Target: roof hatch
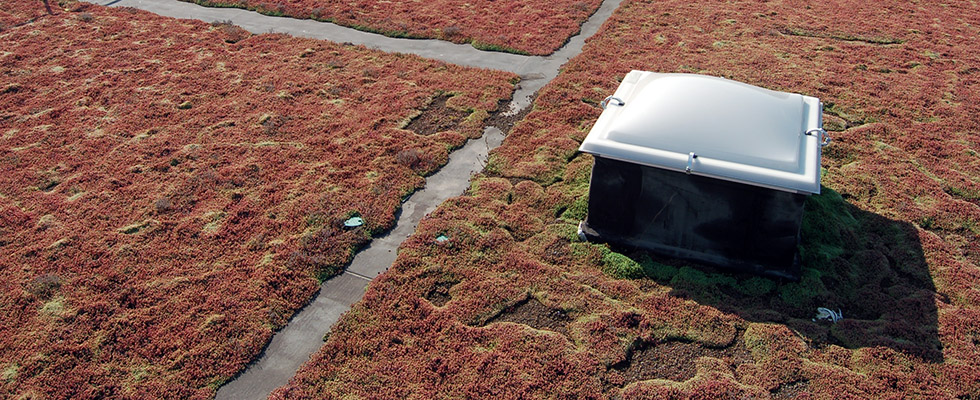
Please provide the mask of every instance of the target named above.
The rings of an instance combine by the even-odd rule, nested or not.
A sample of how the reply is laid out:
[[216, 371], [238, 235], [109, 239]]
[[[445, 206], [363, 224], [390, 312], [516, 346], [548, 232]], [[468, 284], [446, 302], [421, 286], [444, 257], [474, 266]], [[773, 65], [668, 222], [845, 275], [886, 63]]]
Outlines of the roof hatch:
[[581, 151], [604, 157], [656, 167], [794, 192], [819, 193], [821, 145], [826, 138], [822, 127], [820, 102], [816, 98], [766, 89], [726, 79], [696, 74], [665, 74], [633, 70], [627, 75], [614, 95], [605, 102], [607, 106], [580, 147]]

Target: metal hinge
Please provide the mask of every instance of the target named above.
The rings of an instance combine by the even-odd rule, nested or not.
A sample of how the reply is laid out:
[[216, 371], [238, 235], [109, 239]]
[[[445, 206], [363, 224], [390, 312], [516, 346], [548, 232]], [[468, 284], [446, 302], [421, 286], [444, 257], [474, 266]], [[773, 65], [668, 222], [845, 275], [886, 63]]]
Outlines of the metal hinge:
[[691, 174], [693, 168], [694, 160], [699, 157], [693, 152], [690, 152], [688, 158], [687, 165], [685, 169], [686, 174]]
[[606, 109], [607, 105], [611, 102], [615, 105], [619, 106], [623, 106], [625, 105], [625, 101], [617, 97], [611, 96], [609, 96], [600, 102], [600, 106], [602, 109]]
[[811, 136], [817, 133], [821, 147], [827, 146], [832, 140], [826, 130], [822, 128], [814, 128], [816, 129], [811, 129], [805, 132], [806, 135]]

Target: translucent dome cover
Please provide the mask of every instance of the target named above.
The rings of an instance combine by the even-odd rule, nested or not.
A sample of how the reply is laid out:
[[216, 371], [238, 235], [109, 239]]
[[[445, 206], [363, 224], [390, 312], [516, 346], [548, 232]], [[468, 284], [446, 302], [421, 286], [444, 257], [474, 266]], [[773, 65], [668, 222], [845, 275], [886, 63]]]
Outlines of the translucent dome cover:
[[633, 70], [623, 81], [580, 148], [583, 152], [634, 163], [795, 192], [819, 193], [820, 152], [822, 135], [821, 107], [818, 99], [797, 94], [774, 91], [726, 79], [694, 74], [664, 74]]

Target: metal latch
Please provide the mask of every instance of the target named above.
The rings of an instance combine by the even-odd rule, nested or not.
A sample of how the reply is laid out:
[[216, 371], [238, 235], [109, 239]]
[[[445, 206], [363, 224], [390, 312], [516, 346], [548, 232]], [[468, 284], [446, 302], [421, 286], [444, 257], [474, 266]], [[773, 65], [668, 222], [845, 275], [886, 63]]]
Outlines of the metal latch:
[[686, 174], [691, 174], [693, 166], [694, 160], [699, 157], [693, 152], [690, 152], [688, 158], [687, 165], [685, 169]]
[[816, 129], [811, 129], [805, 132], [806, 135], [811, 136], [815, 134], [818, 136], [818, 140], [820, 143], [821, 147], [827, 146], [832, 140], [826, 130], [822, 128], [814, 128]]
[[602, 109], [606, 109], [607, 105], [611, 102], [615, 105], [619, 106], [623, 106], [625, 105], [625, 101], [617, 97], [611, 96], [609, 96], [600, 102], [600, 106]]

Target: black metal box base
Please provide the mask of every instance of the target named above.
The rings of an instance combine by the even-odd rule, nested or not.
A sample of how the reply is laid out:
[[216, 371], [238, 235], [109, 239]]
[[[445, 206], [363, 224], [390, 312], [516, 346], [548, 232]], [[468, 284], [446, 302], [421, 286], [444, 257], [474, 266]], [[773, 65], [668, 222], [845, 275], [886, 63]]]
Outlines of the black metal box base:
[[590, 186], [588, 215], [582, 226], [583, 233], [591, 240], [644, 249], [663, 256], [686, 259], [741, 271], [797, 280], [801, 273], [797, 246], [806, 195], [671, 171], [599, 157], [595, 157]]

